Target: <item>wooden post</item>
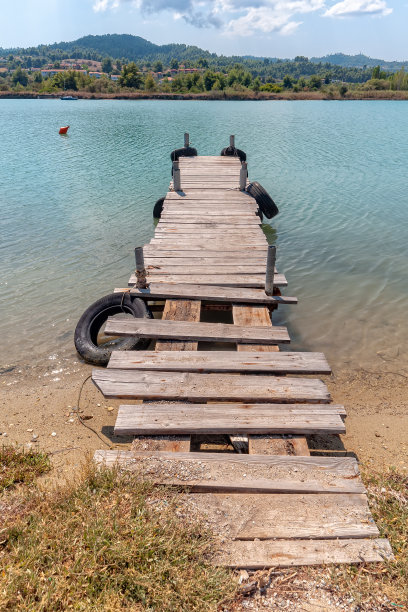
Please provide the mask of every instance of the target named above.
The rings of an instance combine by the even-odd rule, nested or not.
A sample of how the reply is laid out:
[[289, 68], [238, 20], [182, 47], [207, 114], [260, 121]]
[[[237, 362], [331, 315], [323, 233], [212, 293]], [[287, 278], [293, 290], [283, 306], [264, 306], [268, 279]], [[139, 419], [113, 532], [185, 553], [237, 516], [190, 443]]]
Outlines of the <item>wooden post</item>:
[[184, 133], [184, 147], [189, 147], [189, 133]]
[[173, 165], [173, 185], [174, 191], [180, 191], [181, 189], [180, 171], [179, 166], [179, 162], [174, 160]]
[[235, 137], [234, 135], [230, 135], [230, 147], [235, 148]]
[[241, 165], [240, 174], [239, 188], [242, 192], [246, 189], [247, 175], [247, 163], [243, 161]]
[[273, 295], [274, 274], [276, 258], [276, 246], [268, 245], [267, 263], [266, 268], [265, 287], [265, 291], [266, 295], [271, 296]]
[[136, 272], [136, 276], [137, 280], [136, 284], [137, 288], [147, 288], [146, 273], [144, 261], [143, 247], [136, 247], [135, 250]]

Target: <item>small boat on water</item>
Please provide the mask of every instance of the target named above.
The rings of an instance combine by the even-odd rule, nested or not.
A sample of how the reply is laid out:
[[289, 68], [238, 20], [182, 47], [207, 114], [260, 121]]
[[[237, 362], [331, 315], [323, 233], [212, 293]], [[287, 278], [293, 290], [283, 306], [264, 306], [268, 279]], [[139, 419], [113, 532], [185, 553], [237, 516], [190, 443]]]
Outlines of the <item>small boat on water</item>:
[[69, 127], [70, 126], [64, 126], [59, 129], [59, 134], [67, 134]]
[[74, 96], [68, 95], [64, 96], [63, 96], [59, 99], [64, 100], [78, 100], [78, 98]]

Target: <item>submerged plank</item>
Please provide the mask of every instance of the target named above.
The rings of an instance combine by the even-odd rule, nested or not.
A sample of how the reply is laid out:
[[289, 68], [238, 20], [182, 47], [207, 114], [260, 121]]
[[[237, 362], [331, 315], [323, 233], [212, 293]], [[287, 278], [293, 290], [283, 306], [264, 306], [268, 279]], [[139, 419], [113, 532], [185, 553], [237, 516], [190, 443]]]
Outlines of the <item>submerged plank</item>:
[[91, 379], [106, 397], [145, 399], [175, 400], [182, 399], [199, 402], [214, 401], [224, 401], [302, 403], [329, 403], [330, 395], [326, 386], [322, 381], [315, 379], [294, 378], [258, 375], [201, 374], [170, 372], [162, 372], [106, 369], [94, 369]]

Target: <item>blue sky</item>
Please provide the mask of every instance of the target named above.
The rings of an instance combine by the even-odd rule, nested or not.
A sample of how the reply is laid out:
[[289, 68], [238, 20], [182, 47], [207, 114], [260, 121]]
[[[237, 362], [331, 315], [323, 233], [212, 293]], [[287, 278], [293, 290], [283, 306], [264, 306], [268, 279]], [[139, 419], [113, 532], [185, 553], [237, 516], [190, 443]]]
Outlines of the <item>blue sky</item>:
[[25, 46], [73, 40], [87, 34], [127, 33], [141, 36], [157, 44], [176, 42], [196, 45], [217, 53], [287, 57], [299, 55], [315, 56], [338, 52], [353, 54], [361, 52], [375, 58], [408, 60], [408, 0], [12, 0], [2, 0], [2, 14], [0, 22], [0, 47]]

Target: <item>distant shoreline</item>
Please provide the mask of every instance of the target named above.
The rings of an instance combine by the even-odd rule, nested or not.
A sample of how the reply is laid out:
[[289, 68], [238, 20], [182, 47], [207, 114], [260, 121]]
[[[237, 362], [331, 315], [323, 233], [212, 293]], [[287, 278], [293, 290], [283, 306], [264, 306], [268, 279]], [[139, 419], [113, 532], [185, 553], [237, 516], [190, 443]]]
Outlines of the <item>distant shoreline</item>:
[[[348, 92], [343, 96], [329, 95], [320, 91], [298, 92], [289, 91], [279, 93], [259, 92], [228, 94], [217, 92], [193, 94], [146, 92], [113, 93], [65, 92], [65, 94], [75, 95], [78, 99], [95, 100], [193, 100], [246, 101], [284, 100], [288, 101], [303, 100], [345, 100], [408, 100], [408, 91], [376, 90], [362, 92]], [[50, 94], [39, 94], [35, 92], [22, 92], [0, 91], [0, 99], [60, 99], [63, 93]]]

